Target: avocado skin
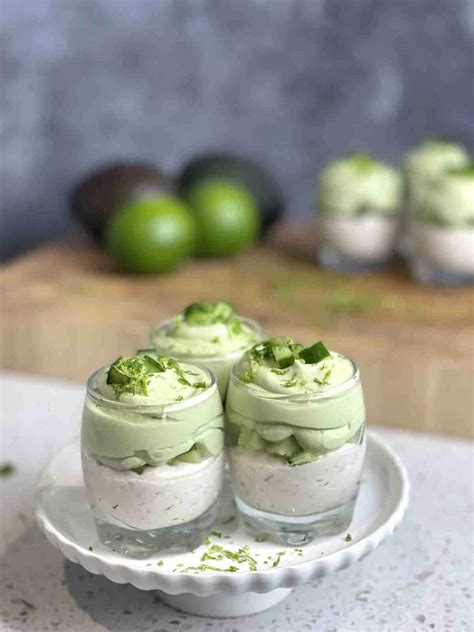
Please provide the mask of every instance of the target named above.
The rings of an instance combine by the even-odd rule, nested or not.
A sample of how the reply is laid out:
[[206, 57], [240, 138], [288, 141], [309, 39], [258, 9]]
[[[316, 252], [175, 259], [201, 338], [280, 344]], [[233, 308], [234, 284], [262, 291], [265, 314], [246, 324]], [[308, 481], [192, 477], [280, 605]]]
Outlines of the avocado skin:
[[72, 189], [69, 200], [71, 213], [94, 238], [99, 242], [103, 241], [105, 227], [108, 221], [117, 209], [139, 198], [175, 194], [175, 183], [159, 169], [151, 164], [143, 163], [134, 163], [118, 162], [105, 165], [91, 172]]
[[270, 175], [256, 162], [250, 158], [239, 156], [230, 153], [216, 152], [200, 155], [191, 160], [184, 166], [178, 179], [179, 193], [185, 197], [194, 185], [208, 179], [223, 179], [231, 181], [246, 187], [255, 199], [262, 216], [262, 235], [283, 216], [284, 208], [284, 201], [279, 187]]

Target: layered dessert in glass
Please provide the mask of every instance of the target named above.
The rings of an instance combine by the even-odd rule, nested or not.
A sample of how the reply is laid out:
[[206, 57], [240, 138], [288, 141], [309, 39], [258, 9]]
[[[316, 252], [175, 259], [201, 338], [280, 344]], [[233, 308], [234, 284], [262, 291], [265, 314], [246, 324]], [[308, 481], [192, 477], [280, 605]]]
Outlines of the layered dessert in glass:
[[411, 255], [411, 268], [414, 276], [421, 282], [453, 285], [474, 283], [474, 162], [465, 167], [450, 170], [441, 176], [437, 180], [421, 199], [420, 203], [412, 213], [410, 219], [410, 236], [413, 247]]
[[319, 261], [326, 267], [349, 272], [364, 271], [385, 266], [393, 255], [399, 231], [399, 217], [402, 189], [402, 180], [397, 170], [365, 154], [356, 154], [344, 159], [331, 162], [321, 172], [319, 187], [319, 224], [321, 232], [321, 242], [318, 253]]
[[204, 540], [213, 521], [221, 488], [224, 460], [223, 408], [214, 377], [207, 370], [145, 350], [132, 357], [121, 357], [112, 364], [94, 373], [88, 382], [82, 427], [82, 461], [85, 484], [100, 541], [114, 550], [133, 557], [145, 557], [165, 548], [193, 549]]
[[190, 362], [198, 366], [208, 368], [216, 377], [219, 392], [224, 401], [226, 395], [230, 371], [241, 358], [244, 353], [262, 338], [262, 330], [254, 320], [237, 315], [230, 304], [224, 301], [201, 301], [187, 306], [181, 314], [157, 326], [152, 333], [152, 342], [157, 352], [169, 355], [183, 361]]
[[438, 141], [430, 141], [409, 153], [405, 160], [405, 171], [407, 182], [407, 202], [409, 214], [409, 256], [411, 269], [414, 277], [421, 282], [450, 285], [469, 284], [474, 281], [474, 163], [469, 162], [468, 155], [462, 147], [455, 144]]
[[338, 533], [349, 527], [358, 491], [365, 451], [364, 427], [365, 423], [364, 400], [357, 367], [349, 358], [331, 351], [320, 341], [306, 348], [288, 337], [270, 339], [254, 346], [232, 371], [226, 406], [226, 432], [235, 500], [245, 526], [255, 535], [270, 534], [290, 545], [305, 544], [317, 536]]

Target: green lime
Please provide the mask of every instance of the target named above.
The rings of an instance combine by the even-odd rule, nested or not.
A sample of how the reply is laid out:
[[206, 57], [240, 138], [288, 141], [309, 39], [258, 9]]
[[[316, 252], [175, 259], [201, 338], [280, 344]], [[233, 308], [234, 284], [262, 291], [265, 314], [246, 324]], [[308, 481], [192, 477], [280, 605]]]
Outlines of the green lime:
[[192, 253], [195, 242], [195, 222], [187, 207], [179, 200], [171, 196], [164, 196], [139, 200], [121, 208], [111, 219], [106, 228], [106, 243], [109, 251], [126, 271], [149, 273], [166, 271], [175, 267]]
[[280, 187], [266, 169], [249, 157], [220, 152], [212, 152], [196, 156], [184, 165], [178, 179], [178, 184], [181, 195], [185, 196], [197, 184], [209, 179], [223, 179], [245, 187], [254, 197], [262, 217], [262, 228], [263, 232], [280, 219], [283, 213], [285, 204]]
[[186, 199], [194, 213], [196, 218], [198, 234], [197, 249], [199, 254], [211, 256], [223, 256], [235, 254], [242, 249], [255, 243], [259, 233], [260, 225], [260, 217], [254, 197], [249, 192], [245, 187], [224, 180], [210, 179], [196, 185], [188, 192]]

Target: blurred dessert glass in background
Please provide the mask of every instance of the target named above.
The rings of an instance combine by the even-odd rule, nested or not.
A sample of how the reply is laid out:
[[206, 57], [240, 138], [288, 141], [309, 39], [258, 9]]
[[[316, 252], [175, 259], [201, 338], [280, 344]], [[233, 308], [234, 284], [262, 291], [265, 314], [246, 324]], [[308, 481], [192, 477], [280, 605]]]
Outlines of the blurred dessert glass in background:
[[410, 238], [413, 246], [410, 257], [412, 274], [420, 282], [454, 285], [474, 282], [474, 163], [465, 167], [451, 170], [439, 177], [430, 189], [426, 190], [420, 200], [420, 205], [413, 210], [410, 219]]
[[328, 163], [320, 175], [319, 188], [319, 223], [321, 231], [321, 242], [318, 254], [321, 264], [326, 267], [348, 272], [361, 272], [384, 267], [392, 257], [399, 229], [399, 216], [402, 187], [401, 178], [397, 170], [365, 154], [356, 154], [347, 158]]

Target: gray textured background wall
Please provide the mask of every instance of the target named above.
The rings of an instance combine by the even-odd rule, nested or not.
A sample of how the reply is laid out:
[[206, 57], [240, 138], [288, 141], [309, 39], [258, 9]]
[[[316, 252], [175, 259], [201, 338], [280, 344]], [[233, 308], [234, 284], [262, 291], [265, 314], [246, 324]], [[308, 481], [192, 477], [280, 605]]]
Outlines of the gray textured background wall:
[[173, 173], [189, 155], [209, 147], [224, 147], [254, 155], [269, 166], [283, 183], [293, 217], [312, 214], [315, 174], [326, 158], [365, 148], [396, 162], [404, 148], [428, 135], [452, 137], [474, 147], [474, 0], [83, 0], [0, 0], [1, 28], [1, 201], [2, 257], [8, 256], [69, 229], [65, 198], [71, 182], [98, 163], [119, 157], [154, 160]]

